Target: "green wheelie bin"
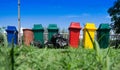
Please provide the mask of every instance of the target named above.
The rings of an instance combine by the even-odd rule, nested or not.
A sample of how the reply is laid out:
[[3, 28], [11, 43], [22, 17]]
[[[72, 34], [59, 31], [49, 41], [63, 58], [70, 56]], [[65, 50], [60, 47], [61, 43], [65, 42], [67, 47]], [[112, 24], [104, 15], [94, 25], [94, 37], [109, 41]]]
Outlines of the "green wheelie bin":
[[33, 30], [34, 36], [34, 41], [41, 42], [42, 46], [44, 45], [44, 36], [43, 32], [44, 34], [44, 29], [41, 24], [34, 24], [34, 26], [32, 30]]
[[48, 40], [50, 41], [52, 36], [54, 35], [52, 34], [58, 33], [58, 29], [59, 30], [57, 26], [57, 24], [49, 24], [48, 29], [47, 27], [48, 31]]
[[101, 23], [97, 31], [97, 40], [100, 46], [100, 48], [107, 48], [109, 46], [109, 42], [110, 30], [111, 29], [109, 24], [105, 23], [102, 24]]

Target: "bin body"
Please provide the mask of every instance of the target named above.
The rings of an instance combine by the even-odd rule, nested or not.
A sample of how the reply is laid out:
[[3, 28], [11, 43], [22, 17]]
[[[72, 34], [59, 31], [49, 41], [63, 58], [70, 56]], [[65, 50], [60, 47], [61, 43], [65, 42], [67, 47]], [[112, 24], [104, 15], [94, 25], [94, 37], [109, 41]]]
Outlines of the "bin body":
[[107, 48], [109, 46], [109, 42], [110, 30], [111, 29], [109, 24], [100, 24], [100, 25], [97, 31], [97, 40], [100, 46], [100, 48]]
[[48, 29], [48, 40], [50, 41], [53, 35], [53, 34], [58, 33], [58, 28], [56, 24], [49, 24]]
[[32, 30], [33, 30], [34, 36], [34, 41], [38, 41], [41, 42], [42, 45], [44, 45], [44, 33], [43, 35], [44, 29], [41, 24], [35, 24]]
[[30, 46], [30, 44], [33, 40], [33, 33], [31, 29], [23, 29], [24, 42], [25, 45]]
[[[94, 23], [87, 23], [84, 28], [83, 31], [83, 44], [84, 48], [93, 49], [93, 45], [91, 40], [90, 37], [91, 35], [92, 40], [94, 41], [95, 36], [96, 28]], [[88, 35], [90, 34], [90, 36]], [[88, 32], [87, 33], [87, 31], [88, 31]], [[88, 33], [89, 31], [89, 34]]]
[[8, 26], [6, 30], [7, 34], [7, 40], [9, 44], [12, 44], [12, 40], [14, 39], [14, 44], [18, 44], [17, 40], [18, 42], [18, 32], [15, 26]]
[[69, 45], [74, 48], [78, 48], [79, 44], [80, 31], [81, 30], [80, 23], [78, 22], [73, 22], [70, 24], [69, 31]]

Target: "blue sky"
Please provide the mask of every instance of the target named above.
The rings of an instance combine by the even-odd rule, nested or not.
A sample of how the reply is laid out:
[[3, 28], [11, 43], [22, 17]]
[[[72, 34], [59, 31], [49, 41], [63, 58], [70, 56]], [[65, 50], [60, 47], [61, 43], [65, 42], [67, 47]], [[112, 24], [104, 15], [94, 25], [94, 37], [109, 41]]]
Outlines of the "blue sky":
[[[48, 24], [57, 24], [59, 28], [63, 28], [67, 29], [69, 26], [71, 22], [80, 22], [80, 23], [83, 29], [84, 24], [88, 23], [86, 22], [95, 23], [97, 27], [98, 27], [100, 23], [110, 23], [110, 18], [107, 12], [108, 8], [110, 8], [113, 4], [115, 0], [21, 0], [21, 26], [24, 28], [32, 28], [34, 24], [42, 24], [44, 28], [48, 26]], [[17, 26], [18, 23], [17, 18], [17, 0], [0, 0], [0, 27], [5, 26], [12, 25]]]

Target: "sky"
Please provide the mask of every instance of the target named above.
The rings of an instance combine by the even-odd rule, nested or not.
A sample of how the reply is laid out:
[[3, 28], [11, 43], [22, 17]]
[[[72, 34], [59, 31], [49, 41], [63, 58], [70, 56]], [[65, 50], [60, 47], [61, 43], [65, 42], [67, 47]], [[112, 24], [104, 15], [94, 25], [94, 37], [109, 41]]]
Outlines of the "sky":
[[[80, 26], [81, 25], [83, 29], [84, 27], [84, 26], [87, 22], [92, 23], [94, 23], [96, 26], [97, 27], [102, 23], [111, 23], [109, 15], [107, 12], [108, 9], [112, 6], [113, 6], [115, 0], [21, 0], [21, 27], [24, 28], [33, 28], [33, 25], [36, 24], [42, 24], [43, 27], [48, 27], [49, 24], [57, 24], [58, 28], [63, 29], [68, 29], [70, 25], [71, 22], [80, 22]], [[17, 21], [18, 15], [18, 4], [17, 0], [0, 0], [0, 27], [14, 26], [18, 27], [18, 19]]]

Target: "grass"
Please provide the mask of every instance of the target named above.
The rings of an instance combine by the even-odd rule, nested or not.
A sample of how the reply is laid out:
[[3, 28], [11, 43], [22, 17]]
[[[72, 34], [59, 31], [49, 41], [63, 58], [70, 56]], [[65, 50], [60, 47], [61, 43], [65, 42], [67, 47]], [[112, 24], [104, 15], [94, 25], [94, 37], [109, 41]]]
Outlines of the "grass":
[[[100, 49], [99, 46], [98, 42], [96, 41], [93, 42], [94, 48], [95, 49], [85, 49], [80, 46], [77, 49], [69, 47], [68, 49], [55, 49], [45, 48], [39, 49], [35, 47], [31, 46], [24, 46], [26, 45], [17, 46], [13, 44], [12, 45], [8, 45], [6, 40], [4, 40], [4, 46], [0, 46], [0, 70], [119, 70], [120, 68], [120, 49], [114, 49], [109, 47], [109, 48], [104, 49]], [[5, 39], [6, 39], [5, 35], [4, 38]]]
[[[30, 46], [32, 47], [27, 47], [23, 45], [20, 47], [15, 47], [14, 50], [14, 61], [15, 59], [14, 68], [16, 70], [119, 70], [120, 62], [120, 49], [114, 49], [110, 48], [110, 53], [109, 51], [108, 55], [106, 51], [109, 49], [100, 49], [100, 56], [97, 56], [95, 50], [86, 49], [79, 47], [81, 48], [75, 49], [71, 48], [67, 49], [50, 49], [46, 48], [40, 49]], [[0, 53], [0, 58], [1, 56], [0, 63], [1, 61], [0, 69], [3, 70], [7, 70], [11, 69], [11, 65], [10, 54], [9, 55], [11, 48], [6, 48], [2, 47], [0, 49], [2, 53]], [[3, 54], [4, 53], [4, 57]], [[107, 54], [107, 56], [105, 55]]]

